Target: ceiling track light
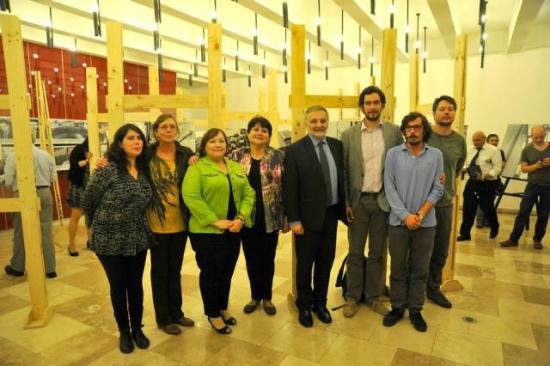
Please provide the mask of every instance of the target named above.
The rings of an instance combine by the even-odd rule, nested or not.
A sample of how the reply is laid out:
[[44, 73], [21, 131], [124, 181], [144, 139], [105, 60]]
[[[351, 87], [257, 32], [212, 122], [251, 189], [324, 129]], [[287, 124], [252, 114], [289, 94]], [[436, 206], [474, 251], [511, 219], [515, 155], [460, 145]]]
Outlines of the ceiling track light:
[[389, 8], [390, 18], [390, 28], [392, 29], [394, 28], [395, 12], [396, 9], [395, 4], [395, 0], [392, 0], [392, 2]]
[[223, 60], [222, 69], [222, 82], [226, 83], [226, 59], [224, 56]]
[[320, 46], [321, 46], [321, 13], [320, 0], [318, 0], [318, 16], [316, 20], [317, 27], [317, 45]]
[[235, 71], [239, 71], [239, 40], [236, 40], [236, 44], [235, 61]]
[[267, 51], [263, 50], [263, 57], [261, 69], [262, 69], [262, 78], [265, 79], [266, 75], [266, 52]]
[[360, 71], [361, 68], [361, 54], [362, 50], [361, 46], [361, 26], [362, 25], [358, 24], [358, 30], [359, 30], [358, 35], [358, 39], [357, 58], [357, 66]]
[[427, 28], [425, 25], [423, 28], [424, 34], [423, 32], [424, 39], [423, 50], [422, 54], [423, 64], [423, 73], [426, 73], [427, 69], [427, 41], [426, 34]]
[[342, 7], [341, 12], [341, 30], [340, 49], [340, 59], [343, 60], [344, 60], [344, 11]]
[[153, 7], [154, 13], [155, 27], [153, 31], [154, 50], [156, 51], [161, 47], [160, 43], [160, 35], [161, 13], [161, 9], [160, 0], [153, 0]]
[[284, 31], [284, 42], [282, 50], [282, 64], [285, 66], [287, 66], [287, 47], [288, 49], [287, 40], [287, 28], [285, 28]]
[[195, 50], [195, 56], [193, 62], [193, 73], [195, 77], [198, 77], [198, 50]]
[[409, 51], [409, 35], [410, 31], [409, 12], [409, 0], [407, 0], [406, 3], [406, 18], [405, 37], [405, 52], [408, 53]]
[[308, 41], [308, 53], [306, 59], [307, 57], [307, 73], [310, 74], [311, 74], [311, 41]]
[[193, 64], [190, 64], [190, 72], [188, 74], [188, 84], [191, 88], [193, 85]]
[[77, 55], [77, 39], [75, 36], [74, 41], [74, 45], [71, 51], [71, 66], [72, 68], [76, 68], [78, 66]]
[[202, 31], [202, 37], [200, 41], [200, 48], [201, 62], [204, 63], [206, 62], [206, 54], [205, 45], [206, 41], [205, 32], [205, 28], [203, 28]]
[[163, 80], [163, 64], [162, 45], [160, 40], [159, 48], [157, 50], [157, 61], [158, 71], [159, 81], [162, 82]]
[[487, 13], [487, 7], [488, 1], [484, 0], [480, 0], [479, 12], [478, 23], [480, 26], [480, 68], [484, 68], [485, 55], [486, 45], [486, 40], [488, 36], [486, 32]]
[[419, 34], [420, 25], [419, 24], [420, 13], [416, 13], [417, 20], [416, 29], [416, 37], [415, 46], [415, 53], [418, 54], [419, 52], [420, 45]]
[[325, 80], [329, 80], [329, 53], [327, 49], [326, 54], [326, 59], [324, 64], [325, 68]]
[[371, 15], [375, 15], [375, 7], [376, 3], [375, 0], [371, 0], [370, 3], [370, 11]]
[[288, 28], [289, 26], [288, 10], [288, 6], [286, 1], [285, 0], [282, 4], [283, 22], [283, 27]]
[[372, 77], [374, 74], [374, 60], [375, 62], [374, 53], [374, 38], [372, 35], [371, 40], [371, 58], [369, 62], [370, 64], [370, 76]]
[[0, 0], [0, 9], [1, 11], [5, 11], [7, 10], [10, 14], [11, 12], [11, 8], [10, 1], [8, 0]]
[[49, 22], [48, 20], [45, 27], [46, 35], [46, 41], [47, 47], [51, 48], [54, 46], [53, 33], [53, 22], [52, 9], [53, 8], [49, 7]]
[[217, 23], [217, 0], [214, 0], [213, 3], [214, 3], [214, 7], [210, 15], [211, 15], [211, 19], [212, 23]]
[[94, 29], [94, 36], [98, 37], [102, 37], [101, 24], [101, 18], [100, 11], [99, 0], [95, 0], [95, 4], [92, 4], [93, 23]]
[[252, 86], [251, 77], [251, 67], [249, 64], [248, 67], [247, 77], [248, 81], [248, 87], [251, 87]]
[[258, 55], [258, 15], [259, 14], [255, 13], [255, 24], [253, 32], [253, 47], [254, 55]]

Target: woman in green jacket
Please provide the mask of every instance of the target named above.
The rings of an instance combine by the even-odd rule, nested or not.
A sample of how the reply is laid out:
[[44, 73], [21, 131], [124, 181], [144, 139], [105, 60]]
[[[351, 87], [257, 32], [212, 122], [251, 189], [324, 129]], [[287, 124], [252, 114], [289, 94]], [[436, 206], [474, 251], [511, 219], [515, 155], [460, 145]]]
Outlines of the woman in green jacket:
[[189, 225], [190, 238], [200, 272], [199, 283], [205, 312], [212, 327], [220, 334], [228, 334], [232, 331], [229, 325], [236, 325], [236, 319], [227, 311], [231, 280], [240, 250], [240, 232], [243, 226], [251, 227], [250, 215], [254, 205], [255, 193], [240, 165], [225, 158], [228, 144], [226, 135], [221, 129], [212, 128], [205, 133], [200, 143], [199, 154], [200, 158], [196, 164], [189, 167], [185, 176], [182, 187], [183, 199], [191, 214]]

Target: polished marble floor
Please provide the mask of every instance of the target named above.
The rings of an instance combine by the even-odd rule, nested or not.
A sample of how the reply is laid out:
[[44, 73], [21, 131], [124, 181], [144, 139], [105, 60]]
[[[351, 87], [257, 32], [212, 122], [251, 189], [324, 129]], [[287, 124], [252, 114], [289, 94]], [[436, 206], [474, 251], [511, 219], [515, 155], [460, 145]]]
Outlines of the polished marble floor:
[[[212, 331], [202, 312], [202, 304], [198, 287], [198, 273], [193, 251], [187, 246], [182, 273], [185, 314], [198, 322], [194, 328], [186, 328], [179, 336], [170, 336], [156, 328], [152, 305], [148, 263], [144, 277], [145, 295], [144, 331], [151, 340], [151, 348], [124, 355], [118, 351], [117, 331], [112, 314], [106, 278], [97, 260], [90, 251], [82, 248], [85, 239], [79, 237], [81, 257], [69, 257], [65, 248], [67, 222], [64, 229], [55, 224], [54, 237], [57, 247], [57, 279], [47, 280], [49, 301], [55, 315], [46, 328], [27, 330], [23, 329], [29, 310], [29, 298], [26, 277], [14, 278], [0, 273], [0, 365], [306, 365], [499, 365], [550, 365], [550, 237], [545, 238], [549, 245], [541, 251], [535, 251], [528, 232], [522, 239], [518, 248], [500, 249], [496, 240], [488, 240], [488, 229], [473, 229], [472, 241], [459, 244], [455, 276], [465, 288], [461, 291], [447, 294], [455, 306], [448, 311], [427, 302], [424, 312], [429, 328], [426, 333], [417, 333], [406, 318], [391, 329], [383, 327], [381, 317], [365, 307], [352, 319], [344, 318], [340, 310], [333, 313], [333, 324], [326, 325], [316, 321], [313, 329], [305, 329], [298, 324], [296, 312], [286, 299], [291, 287], [291, 247], [289, 234], [282, 235], [277, 254], [273, 301], [278, 308], [277, 316], [270, 317], [260, 311], [246, 316], [241, 309], [249, 299], [249, 288], [242, 253], [233, 279], [230, 306], [239, 323], [230, 336], [221, 336]], [[347, 252], [346, 227], [339, 227], [337, 256], [331, 279], [329, 306], [343, 304], [340, 290], [332, 287], [339, 265]], [[5, 266], [11, 252], [11, 231], [0, 232], [0, 265]], [[513, 221], [513, 216], [502, 214], [500, 240], [505, 239]]]

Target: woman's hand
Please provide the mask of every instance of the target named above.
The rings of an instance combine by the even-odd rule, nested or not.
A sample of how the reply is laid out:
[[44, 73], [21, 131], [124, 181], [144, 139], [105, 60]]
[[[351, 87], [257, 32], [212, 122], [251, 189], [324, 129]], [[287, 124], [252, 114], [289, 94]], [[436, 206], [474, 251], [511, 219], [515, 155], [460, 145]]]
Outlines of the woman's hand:
[[244, 222], [240, 219], [236, 219], [231, 222], [231, 226], [228, 229], [229, 231], [233, 233], [237, 233], [241, 231], [242, 227], [244, 226]]
[[233, 221], [229, 220], [217, 220], [213, 222], [212, 225], [219, 229], [224, 230], [229, 229], [232, 225]]
[[188, 164], [190, 165], [194, 165], [198, 162], [199, 158], [200, 157], [196, 154], [192, 155], [188, 160]]
[[99, 159], [98, 159], [95, 166], [95, 170], [99, 170], [107, 166], [109, 162], [107, 159], [103, 158]]

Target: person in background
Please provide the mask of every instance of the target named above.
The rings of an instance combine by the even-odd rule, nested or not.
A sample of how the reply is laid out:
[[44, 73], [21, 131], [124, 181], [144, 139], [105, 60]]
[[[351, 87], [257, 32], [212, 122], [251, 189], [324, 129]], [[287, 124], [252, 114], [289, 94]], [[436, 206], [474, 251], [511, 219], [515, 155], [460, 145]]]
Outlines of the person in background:
[[485, 134], [481, 131], [475, 131], [472, 137], [473, 146], [469, 148], [465, 165], [469, 178], [463, 192], [463, 198], [462, 223], [460, 227], [460, 234], [457, 238], [457, 241], [466, 241], [471, 240], [470, 232], [475, 220], [475, 216], [478, 205], [485, 214], [491, 228], [489, 238], [493, 239], [497, 237], [499, 228], [499, 224], [494, 205], [494, 198], [502, 165], [500, 150], [492, 145], [486, 143], [486, 139]]
[[272, 297], [272, 288], [275, 265], [275, 259], [279, 230], [283, 230], [284, 222], [284, 215], [282, 189], [282, 179], [284, 155], [282, 151], [269, 146], [272, 133], [272, 125], [266, 118], [258, 116], [251, 119], [248, 124], [247, 131], [249, 146], [244, 146], [232, 151], [230, 155], [231, 159], [240, 163], [256, 195], [254, 208], [251, 216], [253, 223], [252, 228], [242, 228], [242, 242], [251, 289], [251, 301], [245, 305], [243, 311], [248, 314], [253, 312], [262, 302], [263, 308], [268, 315], [276, 314], [276, 308], [271, 301]]
[[[489, 225], [484, 215], [482, 210], [478, 206], [477, 212], [476, 223], [476, 227], [479, 228], [488, 227]], [[492, 145], [498, 148], [499, 138], [497, 134], [489, 134], [487, 137], [487, 143]], [[497, 195], [502, 195], [502, 183], [500, 180], [500, 174], [497, 180], [498, 187], [495, 191], [495, 195], [492, 200], [494, 202]], [[501, 154], [502, 162], [502, 171], [504, 170], [506, 163], [506, 158], [505, 154], [503, 150], [499, 148]]]
[[528, 174], [528, 181], [522, 196], [518, 215], [515, 220], [513, 229], [508, 239], [499, 243], [503, 247], [513, 247], [518, 246], [518, 242], [526, 226], [533, 207], [538, 199], [537, 212], [537, 220], [535, 226], [535, 232], [533, 238], [533, 249], [542, 250], [543, 248], [542, 240], [546, 232], [550, 208], [550, 143], [546, 141], [546, 137], [547, 133], [544, 126], [534, 126], [531, 130], [531, 136], [532, 142], [523, 148], [520, 160], [521, 171]]
[[307, 129], [307, 135], [286, 148], [285, 155], [283, 183], [285, 196], [286, 212], [290, 228], [295, 236], [297, 306], [299, 310], [299, 322], [303, 327], [313, 327], [312, 311], [316, 313], [319, 320], [324, 323], [332, 323], [332, 318], [327, 308], [327, 295], [331, 269], [334, 261], [338, 220], [346, 222], [345, 211], [345, 194], [343, 170], [343, 146], [340, 141], [327, 136], [329, 118], [327, 110], [323, 106], [315, 105], [305, 110], [305, 125]]
[[[51, 184], [57, 179], [57, 174], [55, 164], [53, 158], [46, 152], [33, 145], [32, 150], [36, 191], [40, 201], [40, 210], [39, 214], [40, 222], [40, 229], [42, 241], [42, 248], [46, 277], [51, 278], [57, 277], [55, 252], [52, 235], [53, 201], [50, 189]], [[23, 233], [22, 220], [20, 212], [14, 212], [11, 216], [12, 222], [14, 226], [13, 249], [12, 256], [9, 264], [5, 266], [5, 271], [9, 276], [19, 277], [23, 276], [25, 271], [25, 251]], [[4, 171], [5, 185], [11, 188], [16, 197], [19, 193], [14, 154], [9, 154], [6, 159], [6, 163]]]
[[239, 163], [226, 159], [228, 143], [225, 133], [220, 129], [212, 128], [203, 135], [198, 152], [200, 157], [196, 163], [189, 167], [183, 181], [182, 190], [183, 199], [190, 211], [189, 232], [192, 247], [196, 254], [197, 263], [200, 270], [199, 282], [205, 313], [212, 328], [220, 334], [228, 334], [232, 332], [230, 325], [236, 325], [237, 321], [228, 310], [228, 305], [231, 281], [240, 250], [241, 230], [244, 225], [252, 227], [250, 217], [254, 204], [255, 193]]
[[107, 153], [108, 165], [94, 173], [87, 184], [82, 200], [87, 222], [91, 226], [92, 234], [90, 249], [95, 252], [105, 271], [109, 282], [111, 300], [120, 335], [119, 348], [122, 353], [131, 353], [134, 348], [133, 340], [139, 349], [149, 348], [149, 340], [142, 331], [143, 303], [143, 291], [142, 280], [147, 250], [155, 240], [146, 218], [146, 209], [153, 195], [151, 180], [144, 151], [147, 146], [143, 132], [135, 125], [128, 123], [118, 129]]
[[407, 138], [405, 143], [389, 150], [386, 156], [384, 175], [384, 185], [388, 201], [391, 208], [389, 219], [389, 247], [391, 259], [390, 286], [390, 295], [392, 310], [384, 317], [383, 326], [391, 327], [404, 317], [405, 307], [409, 307], [409, 318], [416, 331], [424, 332], [428, 329], [421, 313], [423, 307], [431, 255], [433, 247], [437, 221], [435, 210], [432, 209], [445, 192], [441, 179], [444, 173], [443, 156], [439, 150], [426, 144], [425, 141], [429, 141], [431, 132], [430, 124], [422, 114], [414, 112], [403, 117], [401, 129]]
[[[89, 151], [87, 136], [82, 143], [74, 147], [70, 154], [69, 158], [70, 166], [68, 176], [70, 184], [67, 198], [67, 202], [71, 210], [69, 226], [69, 240], [68, 251], [69, 255], [74, 257], [79, 255], [79, 252], [76, 250], [75, 239], [77, 232], [80, 218], [84, 213], [82, 206], [82, 195], [85, 189], [86, 184], [89, 177], [89, 163], [92, 155]], [[87, 229], [87, 247], [89, 247], [90, 232]]]

